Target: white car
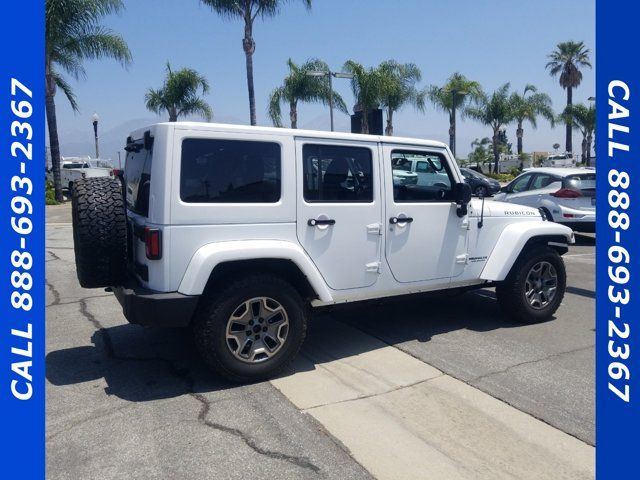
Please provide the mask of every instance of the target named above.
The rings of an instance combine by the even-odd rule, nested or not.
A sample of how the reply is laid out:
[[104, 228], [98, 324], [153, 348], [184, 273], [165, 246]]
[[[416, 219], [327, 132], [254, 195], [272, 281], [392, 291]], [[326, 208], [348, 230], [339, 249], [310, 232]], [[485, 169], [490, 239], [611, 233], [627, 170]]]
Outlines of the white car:
[[[79, 282], [85, 288], [111, 287], [129, 322], [152, 326], [192, 326], [196, 346], [206, 364], [225, 377], [240, 382], [263, 380], [279, 373], [293, 360], [304, 339], [311, 308], [437, 290], [496, 287], [497, 299], [506, 316], [524, 323], [549, 320], [562, 301], [567, 280], [562, 256], [574, 240], [571, 229], [545, 220], [537, 209], [471, 199], [471, 191], [446, 144], [434, 141], [367, 135], [187, 122], [161, 123], [133, 132], [127, 141], [124, 183], [109, 178], [83, 179], [73, 187], [73, 223], [76, 266]], [[396, 185], [392, 168], [400, 156], [431, 166], [433, 185]]]
[[547, 219], [568, 226], [577, 231], [595, 232], [596, 176], [594, 169], [578, 168], [561, 168], [554, 167], [531, 169], [520, 175], [494, 196], [495, 200], [538, 208], [546, 215]]
[[[85, 160], [70, 160], [62, 159], [60, 167], [61, 186], [71, 192], [74, 183], [81, 179], [87, 178], [104, 177], [114, 177], [113, 167], [105, 161]], [[53, 183], [53, 170], [48, 170], [46, 174], [46, 179]]]

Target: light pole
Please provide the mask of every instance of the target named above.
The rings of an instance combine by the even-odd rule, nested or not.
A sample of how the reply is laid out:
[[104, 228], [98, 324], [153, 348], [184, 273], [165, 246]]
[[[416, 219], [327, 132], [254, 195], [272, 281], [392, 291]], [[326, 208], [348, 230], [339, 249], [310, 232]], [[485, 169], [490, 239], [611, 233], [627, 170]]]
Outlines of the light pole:
[[91, 118], [93, 126], [94, 131], [95, 147], [95, 154], [97, 160], [99, 157], [98, 134], [98, 125], [99, 117], [95, 111]]
[[334, 72], [330, 71], [312, 71], [306, 72], [306, 76], [317, 77], [328, 77], [329, 87], [329, 97], [330, 119], [330, 128], [333, 133], [334, 130], [333, 100], [333, 89], [332, 78], [347, 78], [351, 79], [354, 75], [349, 73], [339, 72]]

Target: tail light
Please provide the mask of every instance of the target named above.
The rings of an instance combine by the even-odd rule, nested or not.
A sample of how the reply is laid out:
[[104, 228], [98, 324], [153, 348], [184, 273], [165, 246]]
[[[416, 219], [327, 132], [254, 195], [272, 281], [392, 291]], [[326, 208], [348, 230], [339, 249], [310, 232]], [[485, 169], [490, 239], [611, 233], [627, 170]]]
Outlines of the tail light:
[[553, 193], [551, 193], [551, 196], [553, 196], [557, 198], [577, 198], [582, 196], [582, 195], [579, 191], [571, 189], [565, 188], [563, 188]]
[[161, 246], [161, 231], [158, 229], [150, 228], [146, 227], [144, 231], [144, 241], [145, 245], [146, 257], [151, 260], [155, 260], [160, 259], [162, 255]]

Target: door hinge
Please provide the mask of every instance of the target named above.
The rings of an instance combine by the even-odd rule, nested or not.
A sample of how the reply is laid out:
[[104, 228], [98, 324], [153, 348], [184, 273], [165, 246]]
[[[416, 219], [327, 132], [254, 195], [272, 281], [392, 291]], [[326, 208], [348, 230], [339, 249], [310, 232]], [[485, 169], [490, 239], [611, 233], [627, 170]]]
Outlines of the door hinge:
[[366, 272], [379, 273], [377, 274], [381, 273], [381, 263], [379, 262], [370, 262], [365, 265]]
[[459, 255], [456, 256], [456, 264], [467, 264], [468, 257], [469, 257], [467, 253]]
[[371, 223], [373, 224], [369, 224], [366, 226], [367, 232], [367, 234], [380, 235], [382, 235], [382, 224], [380, 223]]

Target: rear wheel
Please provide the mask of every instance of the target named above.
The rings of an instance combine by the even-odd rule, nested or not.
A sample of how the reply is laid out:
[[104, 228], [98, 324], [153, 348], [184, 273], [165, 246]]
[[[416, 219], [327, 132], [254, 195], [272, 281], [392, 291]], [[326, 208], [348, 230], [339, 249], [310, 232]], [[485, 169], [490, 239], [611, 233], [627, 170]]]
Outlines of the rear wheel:
[[74, 247], [77, 274], [80, 285], [85, 288], [96, 288], [117, 285], [124, 279], [126, 271], [126, 251], [127, 247], [126, 216], [120, 182], [108, 177], [80, 179], [74, 183], [71, 193]]
[[501, 308], [510, 319], [518, 322], [529, 323], [537, 323], [550, 319], [560, 305], [564, 295], [566, 286], [566, 273], [564, 264], [559, 254], [554, 250], [548, 247], [538, 247], [520, 257], [515, 263], [506, 279], [496, 287], [496, 295]]
[[204, 298], [195, 317], [193, 328], [195, 341], [200, 354], [207, 365], [222, 376], [232, 381], [244, 383], [268, 379], [276, 375], [289, 365], [298, 353], [306, 334], [307, 317], [303, 302], [299, 294], [286, 280], [272, 274], [254, 274], [231, 281], [225, 288]]

